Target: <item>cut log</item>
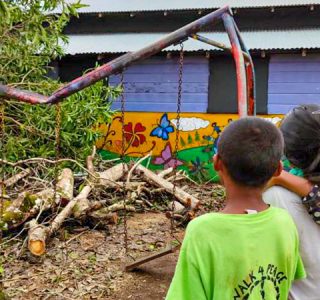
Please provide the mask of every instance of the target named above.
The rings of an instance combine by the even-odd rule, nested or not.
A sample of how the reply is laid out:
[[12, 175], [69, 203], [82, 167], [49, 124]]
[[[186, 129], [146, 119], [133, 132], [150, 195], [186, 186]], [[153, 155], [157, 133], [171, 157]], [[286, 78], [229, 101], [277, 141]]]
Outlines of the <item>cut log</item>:
[[56, 190], [58, 194], [59, 194], [61, 198], [62, 204], [66, 205], [67, 203], [73, 199], [73, 195], [74, 181], [73, 172], [68, 168], [64, 168], [61, 172], [58, 178], [58, 180], [56, 184]]
[[88, 213], [88, 217], [90, 218], [90, 221], [96, 223], [101, 222], [107, 224], [117, 224], [118, 220], [118, 216], [117, 213], [113, 212], [111, 213], [108, 211], [99, 210]]
[[127, 204], [125, 205], [123, 201], [122, 201], [118, 203], [116, 203], [103, 209], [109, 210], [107, 211], [112, 212], [113, 212], [121, 210], [125, 210], [129, 212], [135, 212], [135, 207]]
[[120, 179], [128, 170], [128, 166], [125, 164], [123, 162], [112, 167], [105, 171], [98, 173], [99, 179], [97, 185], [108, 186], [114, 187], [118, 187], [119, 189], [119, 185], [116, 184], [116, 181]]
[[70, 216], [72, 212], [74, 207], [81, 198], [87, 198], [89, 194], [91, 191], [91, 186], [85, 186], [78, 195], [67, 204], [63, 209], [56, 217], [53, 221], [49, 229], [49, 235], [51, 235], [59, 229], [64, 220]]
[[172, 171], [173, 173], [173, 168], [171, 167], [162, 171], [157, 174], [159, 177], [163, 178], [167, 175], [169, 175]]
[[5, 187], [9, 187], [12, 186], [16, 183], [23, 178], [27, 176], [31, 173], [31, 171], [30, 169], [26, 169], [5, 180], [4, 183]]
[[[131, 190], [138, 189], [136, 188], [142, 187], [146, 185], [146, 182], [132, 181], [128, 183], [125, 183], [125, 187], [126, 189]], [[121, 187], [123, 187], [123, 183], [124, 184], [122, 181], [117, 181], [116, 184]]]
[[9, 198], [6, 194], [5, 192], [6, 188], [11, 186], [13, 185], [23, 178], [27, 176], [31, 173], [31, 171], [30, 169], [26, 169], [15, 175], [7, 179], [0, 183], [0, 194], [1, 198], [5, 199]]
[[156, 175], [155, 173], [140, 165], [136, 169], [141, 172], [145, 178], [145, 179], [159, 187], [163, 187], [166, 191], [174, 195], [180, 203], [181, 203], [185, 206], [189, 206], [193, 209], [197, 209], [200, 205], [200, 201], [196, 198], [188, 193], [182, 190], [178, 187], [174, 187], [174, 185], [166, 180]]
[[173, 215], [172, 212], [168, 211], [165, 214], [165, 215], [168, 219], [172, 219], [173, 218], [175, 220], [179, 221], [183, 221], [186, 217], [180, 214], [174, 213]]
[[174, 213], [180, 214], [184, 212], [186, 208], [181, 203], [177, 201], [174, 201], [170, 202], [168, 206], [170, 210], [171, 212], [174, 204]]
[[62, 210], [56, 217], [52, 222], [50, 227], [46, 227], [42, 225], [39, 225], [34, 219], [30, 223], [30, 228], [28, 232], [28, 247], [31, 253], [35, 255], [41, 255], [45, 253], [46, 247], [46, 241], [48, 237], [58, 230], [65, 219], [71, 215], [74, 206], [81, 197], [87, 197], [91, 190], [91, 186], [85, 186], [78, 196], [71, 200]]
[[48, 232], [48, 230], [45, 226], [38, 224], [36, 220], [34, 219], [30, 221], [28, 235], [28, 248], [29, 250], [33, 255], [40, 256], [45, 252], [46, 246], [46, 240]]
[[79, 197], [77, 200], [77, 201], [72, 210], [73, 215], [76, 219], [80, 219], [84, 218], [87, 212], [90, 208], [90, 204], [88, 198], [87, 200], [87, 196], [90, 194], [88, 193], [89, 194], [84, 197]]
[[38, 213], [40, 209], [43, 211], [47, 210], [52, 207], [55, 202], [54, 199], [54, 193], [53, 189], [47, 189], [42, 191], [35, 194], [31, 194], [27, 192], [22, 193], [15, 199], [11, 202], [4, 201], [4, 209], [2, 219], [7, 225], [10, 230], [16, 228], [22, 224], [28, 219], [34, 216]]
[[[50, 188], [49, 188], [32, 195], [29, 195], [29, 198], [33, 201], [35, 205], [33, 207], [30, 211], [30, 215], [34, 215], [38, 212], [40, 208], [44, 211], [49, 209], [50, 208], [51, 208], [54, 203], [59, 203], [60, 201], [60, 196], [57, 192], [56, 195], [55, 194], [54, 189]], [[56, 199], [53, 198], [56, 196]]]

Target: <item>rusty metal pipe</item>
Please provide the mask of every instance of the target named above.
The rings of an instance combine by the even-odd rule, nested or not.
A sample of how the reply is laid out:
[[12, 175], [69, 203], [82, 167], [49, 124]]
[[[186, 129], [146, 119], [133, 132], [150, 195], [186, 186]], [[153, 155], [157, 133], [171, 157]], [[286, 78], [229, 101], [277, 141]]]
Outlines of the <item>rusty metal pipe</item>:
[[248, 49], [245, 44], [242, 37], [239, 29], [236, 23], [233, 18], [233, 24], [236, 31], [241, 46], [244, 52], [248, 54], [249, 59], [245, 66], [246, 68], [247, 77], [248, 95], [248, 115], [256, 115], [256, 82], [254, 64], [251, 56]]
[[233, 23], [233, 19], [230, 14], [224, 13], [222, 17], [223, 21], [231, 43], [232, 49], [232, 54], [234, 58], [236, 67], [237, 81], [238, 109], [238, 113], [240, 117], [244, 117], [248, 115], [247, 96], [246, 73], [244, 58], [239, 40]]
[[119, 72], [129, 65], [139, 60], [147, 58], [159, 52], [170, 45], [175, 44], [200, 30], [204, 27], [213, 23], [221, 18], [223, 14], [232, 14], [228, 6], [226, 6], [215, 11], [173, 32], [156, 42], [135, 52], [130, 52], [76, 79], [59, 89], [50, 96], [48, 100], [49, 103], [55, 103], [92, 84], [112, 74]]
[[[232, 53], [232, 49], [233, 48], [229, 47], [223, 43], [215, 41], [211, 39], [205, 37], [198, 34], [194, 34], [190, 36], [190, 37], [196, 40], [198, 40], [202, 42], [218, 48], [228, 52]], [[242, 51], [242, 53], [247, 61], [250, 61], [250, 54], [249, 56], [246, 52]]]
[[2, 97], [19, 100], [20, 101], [32, 104], [46, 104], [48, 101], [48, 97], [37, 93], [32, 92], [19, 89], [5, 85], [0, 84], [0, 98]]

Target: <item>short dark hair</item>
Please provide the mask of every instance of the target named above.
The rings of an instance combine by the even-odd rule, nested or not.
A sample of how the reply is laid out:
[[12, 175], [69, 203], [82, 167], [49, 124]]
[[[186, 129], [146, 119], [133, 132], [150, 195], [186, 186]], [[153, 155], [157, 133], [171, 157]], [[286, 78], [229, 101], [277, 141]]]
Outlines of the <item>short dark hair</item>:
[[303, 170], [306, 177], [314, 177], [320, 174], [320, 105], [310, 104], [307, 105], [301, 105], [296, 107], [290, 112], [287, 115], [281, 123], [280, 128], [283, 135], [285, 146], [285, 154], [289, 161], [295, 166]]
[[255, 117], [246, 117], [233, 122], [228, 125], [221, 135], [218, 142], [218, 154], [225, 166], [231, 178], [237, 183], [245, 186], [256, 187], [260, 187], [266, 184], [276, 171], [283, 153], [283, 139], [279, 129], [269, 121]]

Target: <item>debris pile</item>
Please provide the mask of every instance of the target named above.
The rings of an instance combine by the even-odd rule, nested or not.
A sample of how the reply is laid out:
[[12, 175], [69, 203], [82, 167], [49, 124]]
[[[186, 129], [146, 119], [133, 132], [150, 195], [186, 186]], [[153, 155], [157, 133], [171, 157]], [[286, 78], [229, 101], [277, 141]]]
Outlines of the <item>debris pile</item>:
[[[189, 178], [181, 171], [175, 171], [171, 168], [157, 173], [149, 170], [141, 164], [146, 157], [133, 164], [117, 163], [103, 170], [96, 171], [94, 164], [95, 150], [87, 159], [85, 176], [78, 176], [69, 168], [64, 168], [60, 170], [55, 183], [38, 178], [31, 168], [20, 169], [18, 173], [2, 182], [0, 194], [2, 199], [0, 229], [4, 232], [11, 232], [23, 227], [28, 233], [28, 248], [32, 254], [39, 256], [46, 252], [46, 241], [57, 232], [65, 222], [75, 222], [80, 225], [89, 224], [95, 228], [105, 228], [118, 222], [119, 217], [129, 213], [142, 212], [155, 210], [164, 212], [169, 219], [173, 219], [177, 225], [185, 225], [195, 217], [195, 212], [199, 209], [200, 201], [196, 196], [188, 192], [189, 185], [183, 185]], [[19, 190], [15, 186], [19, 184]]]

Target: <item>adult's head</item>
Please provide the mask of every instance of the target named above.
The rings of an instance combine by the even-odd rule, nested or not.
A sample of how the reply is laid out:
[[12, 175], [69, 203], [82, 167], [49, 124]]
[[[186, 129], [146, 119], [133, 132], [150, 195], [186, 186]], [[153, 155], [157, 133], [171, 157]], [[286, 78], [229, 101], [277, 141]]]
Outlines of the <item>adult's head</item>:
[[306, 177], [312, 180], [316, 178], [320, 175], [320, 106], [311, 104], [309, 105], [302, 105], [295, 108], [290, 112], [287, 115], [282, 122], [280, 128], [284, 138], [285, 146], [285, 154], [289, 161], [295, 166], [303, 170]]
[[221, 135], [218, 142], [218, 154], [215, 158], [215, 167], [219, 172], [223, 180], [223, 176], [227, 176], [235, 183], [246, 187], [259, 188], [264, 186], [275, 173], [280, 172], [281, 165], [280, 161], [283, 151], [283, 140], [280, 132], [278, 128], [270, 122], [260, 118], [252, 117], [247, 117], [233, 122], [228, 125]]

